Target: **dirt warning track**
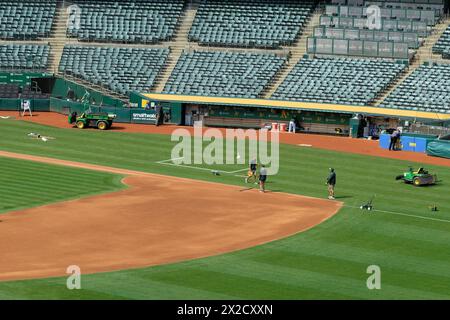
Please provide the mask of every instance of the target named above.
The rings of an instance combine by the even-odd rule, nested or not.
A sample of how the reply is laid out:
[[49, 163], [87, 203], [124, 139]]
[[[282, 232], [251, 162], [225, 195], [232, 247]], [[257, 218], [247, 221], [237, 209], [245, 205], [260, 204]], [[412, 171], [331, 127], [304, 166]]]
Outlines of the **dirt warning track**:
[[[314, 134], [298, 134], [280, 133], [280, 142], [284, 144], [289, 144], [296, 145], [303, 144], [310, 145], [315, 148], [330, 150], [340, 152], [350, 153], [402, 160], [425, 164], [439, 165], [450, 167], [450, 159], [429, 156], [424, 153], [420, 153], [404, 151], [391, 151], [379, 148], [377, 140], [354, 139], [347, 137], [342, 137]], [[68, 124], [67, 117], [61, 114], [50, 112], [35, 113], [33, 117], [18, 117], [17, 112], [7, 111], [0, 111], [0, 116], [7, 116], [22, 120], [60, 128], [72, 128], [73, 126]], [[193, 128], [184, 126], [180, 127], [172, 125], [167, 125], [156, 127], [152, 125], [138, 124], [117, 123], [112, 126], [112, 131], [136, 133], [161, 134], [171, 135], [174, 129], [182, 128], [193, 133]], [[217, 128], [224, 131], [224, 129]]]
[[0, 249], [1, 255], [0, 280], [10, 280], [64, 276], [68, 265], [79, 265], [83, 274], [157, 265], [220, 254], [250, 247], [285, 237], [310, 228], [333, 216], [343, 203], [283, 193], [260, 193], [255, 190], [240, 192], [242, 187], [200, 181], [54, 159], [0, 151], [1, 156], [111, 172], [126, 175], [123, 182], [129, 186], [126, 190], [7, 213], [0, 216]]

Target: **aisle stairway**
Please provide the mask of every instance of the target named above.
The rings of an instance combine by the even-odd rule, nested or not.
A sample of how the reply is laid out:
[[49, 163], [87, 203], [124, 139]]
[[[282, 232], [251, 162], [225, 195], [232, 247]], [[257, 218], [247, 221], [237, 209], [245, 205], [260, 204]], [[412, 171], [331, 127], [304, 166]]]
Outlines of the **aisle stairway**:
[[442, 63], [450, 63], [450, 61], [443, 59], [440, 55], [432, 54], [432, 48], [439, 39], [442, 34], [448, 26], [450, 22], [450, 18], [444, 19], [438, 24], [433, 28], [432, 34], [425, 39], [424, 43], [417, 51], [407, 70], [399, 77], [385, 90], [379, 95], [372, 105], [375, 106], [379, 106], [386, 98], [393, 91], [412, 73], [421, 65], [426, 61], [430, 61], [431, 60]]

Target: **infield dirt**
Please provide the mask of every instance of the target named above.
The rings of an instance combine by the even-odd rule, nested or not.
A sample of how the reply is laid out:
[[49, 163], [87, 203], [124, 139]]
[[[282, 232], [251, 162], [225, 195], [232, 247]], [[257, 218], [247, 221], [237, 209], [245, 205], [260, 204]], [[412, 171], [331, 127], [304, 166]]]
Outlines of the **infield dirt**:
[[84, 274], [158, 265], [220, 254], [251, 247], [295, 234], [313, 227], [334, 215], [343, 206], [341, 202], [276, 192], [260, 193], [254, 189], [245, 190], [241, 187], [120, 169], [62, 160], [0, 151], [0, 156], [109, 172], [126, 175], [123, 181], [129, 187], [125, 190], [11, 212], [1, 215], [0, 232], [0, 250], [2, 257], [0, 268], [0, 280], [12, 280], [64, 276], [68, 265], [78, 265]]

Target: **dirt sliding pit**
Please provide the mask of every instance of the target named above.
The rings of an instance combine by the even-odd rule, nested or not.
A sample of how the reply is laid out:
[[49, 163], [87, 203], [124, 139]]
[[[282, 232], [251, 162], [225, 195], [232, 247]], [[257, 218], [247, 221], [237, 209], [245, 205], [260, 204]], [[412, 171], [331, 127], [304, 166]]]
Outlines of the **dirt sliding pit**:
[[343, 204], [339, 202], [276, 192], [260, 193], [256, 190], [243, 191], [241, 187], [120, 169], [88, 164], [0, 151], [0, 156], [103, 171], [124, 175], [123, 183], [127, 185], [127, 189], [109, 194], [99, 195], [2, 214], [0, 226], [0, 250], [2, 257], [0, 268], [0, 281], [64, 276], [69, 265], [78, 265], [84, 274], [150, 266], [221, 254], [254, 246], [295, 234], [313, 227], [334, 215]]

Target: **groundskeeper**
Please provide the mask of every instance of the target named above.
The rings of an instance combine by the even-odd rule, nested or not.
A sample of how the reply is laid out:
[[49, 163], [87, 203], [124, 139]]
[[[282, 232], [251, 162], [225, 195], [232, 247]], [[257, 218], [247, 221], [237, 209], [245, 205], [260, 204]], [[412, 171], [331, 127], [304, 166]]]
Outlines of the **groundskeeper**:
[[327, 178], [328, 194], [328, 199], [334, 200], [335, 198], [335, 193], [336, 175], [334, 168], [329, 168], [329, 172], [330, 172]]
[[249, 184], [250, 180], [254, 180], [254, 183], [257, 184], [257, 162], [256, 158], [254, 158], [250, 161], [250, 165], [248, 173], [246, 179], [245, 177], [245, 182]]
[[261, 192], [265, 192], [265, 185], [267, 177], [267, 170], [264, 165], [261, 165], [259, 176], [260, 193]]

